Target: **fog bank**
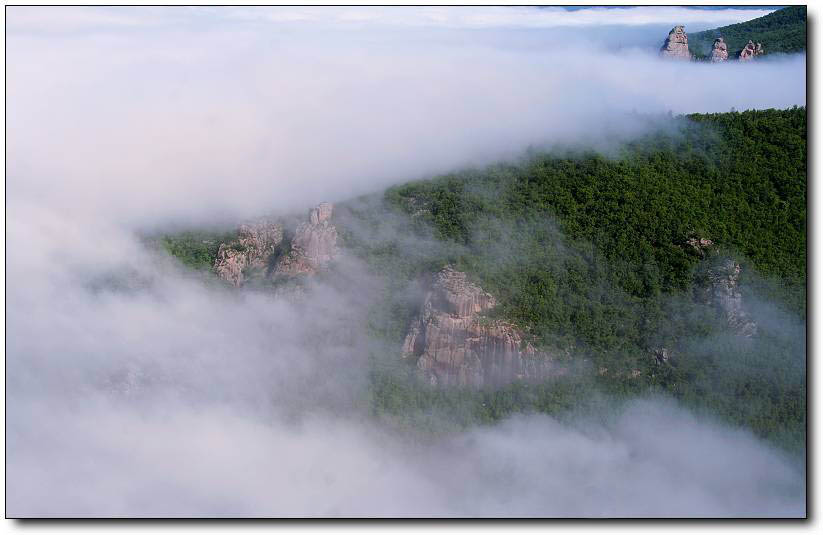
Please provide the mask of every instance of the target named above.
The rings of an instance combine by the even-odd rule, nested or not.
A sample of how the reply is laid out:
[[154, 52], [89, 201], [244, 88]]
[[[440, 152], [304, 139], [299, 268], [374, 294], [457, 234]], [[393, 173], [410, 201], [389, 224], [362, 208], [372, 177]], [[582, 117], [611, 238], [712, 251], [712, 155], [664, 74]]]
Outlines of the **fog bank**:
[[[218, 214], [234, 217], [270, 210], [301, 210], [321, 199], [336, 201], [398, 182], [517, 155], [527, 147], [580, 142], [595, 145], [649, 128], [626, 115], [730, 111], [806, 104], [804, 55], [740, 64], [709, 65], [664, 61], [655, 53], [672, 22], [658, 15], [662, 30], [655, 38], [643, 37], [645, 45], [623, 46], [635, 40], [614, 35], [647, 35], [646, 22], [617, 25], [626, 10], [605, 10], [597, 19], [613, 24], [606, 31], [599, 24], [577, 24], [555, 12], [559, 26], [535, 30], [523, 16], [505, 24], [481, 8], [475, 13], [499, 22], [479, 28], [456, 22], [449, 26], [425, 23], [427, 17], [410, 17], [419, 23], [400, 26], [380, 22], [340, 23], [327, 30], [318, 23], [271, 19], [269, 10], [235, 12], [230, 10], [93, 10], [93, 24], [72, 9], [80, 23], [67, 17], [62, 31], [55, 10], [10, 9], [8, 44], [8, 169], [10, 198], [49, 205], [54, 210], [96, 215], [131, 226], [183, 219], [212, 221]], [[718, 17], [714, 11], [687, 10], [691, 16]]]
[[[805, 56], [769, 58], [746, 65], [685, 64], [660, 60], [650, 29], [684, 21], [706, 28], [763, 14], [649, 8], [564, 14], [554, 10], [422, 10], [406, 25], [391, 10], [334, 10], [317, 19], [313, 10], [8, 8], [7, 61], [7, 516], [804, 516], [805, 474], [794, 462], [752, 435], [697, 417], [663, 399], [644, 399], [616, 408], [599, 421], [562, 421], [534, 414], [413, 443], [370, 418], [368, 379], [370, 353], [392, 356], [368, 337], [367, 313], [382, 283], [354, 259], [343, 257], [334, 281], [310, 283], [308, 298], [300, 302], [257, 291], [231, 291], [149, 249], [137, 237], [141, 231], [167, 229], [172, 224], [221, 224], [265, 213], [300, 212], [320, 201], [338, 201], [400, 182], [520, 155], [527, 147], [574, 143], [598, 149], [666, 124], [669, 114], [805, 105]], [[602, 31], [616, 24], [631, 46], [617, 47]]]

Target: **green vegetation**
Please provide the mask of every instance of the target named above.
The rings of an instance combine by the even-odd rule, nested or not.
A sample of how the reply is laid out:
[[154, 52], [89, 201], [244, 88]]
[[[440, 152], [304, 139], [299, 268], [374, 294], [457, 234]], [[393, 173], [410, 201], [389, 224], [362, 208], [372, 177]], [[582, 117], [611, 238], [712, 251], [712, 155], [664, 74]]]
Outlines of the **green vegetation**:
[[212, 269], [221, 243], [227, 243], [237, 238], [236, 232], [192, 230], [188, 230], [172, 234], [163, 235], [149, 240], [160, 245], [165, 251], [188, 267], [198, 270], [208, 271]]
[[692, 54], [699, 59], [710, 56], [714, 40], [718, 37], [723, 37], [727, 45], [730, 59], [736, 59], [741, 51], [749, 40], [763, 44], [765, 54], [780, 53], [793, 53], [805, 51], [806, 47], [806, 6], [789, 6], [764, 16], [745, 22], [696, 33], [689, 34], [689, 47]]
[[[368, 402], [374, 417], [403, 430], [436, 432], [491, 422], [516, 412], [543, 412], [560, 418], [582, 412], [598, 418], [616, 403], [639, 396], [663, 395], [734, 425], [744, 426], [790, 451], [804, 452], [806, 411], [805, 328], [806, 300], [806, 109], [786, 109], [691, 115], [668, 120], [666, 127], [622, 145], [608, 156], [588, 150], [531, 151], [520, 161], [467, 170], [391, 188], [383, 194], [356, 199], [337, 207], [334, 218], [345, 247], [363, 260], [385, 283], [368, 319], [373, 342]], [[540, 384], [516, 383], [497, 390], [438, 389], [420, 382], [414, 364], [399, 359], [400, 344], [420, 304], [422, 280], [450, 262], [498, 299], [493, 315], [516, 322], [540, 348], [565, 350], [569, 373]], [[714, 261], [733, 256], [742, 265], [741, 292], [760, 331], [746, 340], [731, 332], [714, 306], [704, 299], [706, 271]], [[187, 232], [161, 238], [162, 247], [190, 267], [211, 270], [219, 244], [234, 239], [233, 234]], [[687, 243], [693, 238], [708, 238], [716, 244], [703, 253]], [[300, 279], [257, 283], [260, 288], [300, 283]], [[289, 252], [289, 237], [271, 257], [272, 263]], [[665, 347], [672, 357], [659, 363], [653, 351]]]
[[[657, 393], [673, 396], [690, 406], [751, 429], [791, 450], [801, 451], [805, 440], [806, 110], [802, 108], [693, 115], [674, 121], [676, 128], [657, 132], [625, 145], [613, 159], [588, 151], [530, 153], [522, 162], [464, 171], [392, 188], [385, 193], [383, 208], [357, 206], [351, 211], [361, 224], [346, 242], [388, 280], [384, 303], [377, 304], [372, 326], [374, 334], [398, 345], [417, 304], [408, 300], [408, 285], [452, 262], [500, 300], [494, 314], [517, 322], [540, 346], [569, 348], [581, 372], [566, 380], [552, 380], [550, 385], [517, 385], [491, 392], [444, 392], [417, 383], [407, 365], [383, 361], [375, 369], [373, 407], [377, 414], [409, 425], [438, 428], [445, 410], [451, 424], [464, 425], [492, 420], [514, 411], [537, 411], [555, 414], [585, 405], [596, 391], [615, 399]], [[727, 330], [713, 306], [695, 297], [701, 291], [700, 272], [713, 258], [734, 256], [743, 266], [742, 288], [748, 303], [777, 300], [775, 310], [755, 312], [783, 324], [777, 331], [767, 329], [746, 344]], [[405, 213], [408, 219], [392, 221], [394, 240], [374, 241], [365, 230], [388, 218], [374, 215], [379, 209]], [[712, 239], [716, 245], [705, 256], [686, 242], [695, 237]], [[659, 364], [650, 351], [658, 347], [670, 348], [674, 358]]]

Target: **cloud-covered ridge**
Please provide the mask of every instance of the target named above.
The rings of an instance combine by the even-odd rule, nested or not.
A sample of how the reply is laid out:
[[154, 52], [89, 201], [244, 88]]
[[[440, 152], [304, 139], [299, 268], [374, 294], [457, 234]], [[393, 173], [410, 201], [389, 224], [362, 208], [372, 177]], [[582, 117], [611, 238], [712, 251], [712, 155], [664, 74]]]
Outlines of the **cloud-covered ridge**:
[[[342, 260], [338, 282], [312, 283], [308, 299], [297, 303], [256, 291], [230, 292], [184, 270], [169, 258], [148, 250], [136, 235], [176, 224], [218, 224], [268, 213], [300, 212], [322, 200], [339, 201], [407, 180], [520, 155], [527, 147], [574, 143], [599, 148], [669, 122], [669, 114], [805, 105], [805, 56], [770, 58], [749, 65], [707, 65], [661, 61], [656, 52], [665, 30], [677, 23], [712, 26], [762, 15], [762, 10], [715, 11], [662, 8], [603, 10], [422, 8], [408, 11], [391, 9], [20, 8], [7, 9], [7, 515], [334, 516], [803, 516], [805, 472], [782, 454], [750, 435], [697, 417], [663, 400], [646, 399], [618, 407], [602, 421], [561, 421], [533, 414], [416, 443], [369, 418], [367, 357], [373, 348], [366, 329], [368, 305], [381, 284], [353, 259]], [[624, 27], [617, 34], [601, 32], [605, 25]]]

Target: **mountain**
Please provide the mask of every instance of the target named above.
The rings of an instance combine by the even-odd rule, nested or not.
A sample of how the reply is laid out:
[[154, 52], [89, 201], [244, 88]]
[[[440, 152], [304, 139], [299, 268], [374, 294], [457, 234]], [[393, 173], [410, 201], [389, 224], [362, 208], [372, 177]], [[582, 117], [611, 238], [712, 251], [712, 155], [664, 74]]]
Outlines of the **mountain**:
[[689, 48], [693, 56], [699, 59], [704, 59], [711, 55], [713, 44], [716, 38], [722, 37], [727, 45], [730, 59], [736, 59], [749, 40], [763, 44], [764, 54], [779, 53], [793, 53], [805, 51], [806, 47], [806, 6], [789, 6], [758, 18], [745, 22], [689, 34]]
[[[370, 400], [374, 416], [418, 430], [431, 425], [459, 427], [494, 421], [518, 412], [540, 412], [558, 416], [569, 410], [599, 411], [599, 401], [665, 394], [695, 410], [751, 431], [790, 451], [801, 452], [805, 444], [806, 192], [806, 109], [793, 108], [655, 118], [649, 133], [605, 154], [589, 150], [562, 148], [527, 152], [522, 159], [411, 182], [338, 204], [296, 228], [334, 233], [334, 249], [357, 260], [384, 281], [371, 308], [368, 328], [378, 347], [371, 353]], [[188, 265], [214, 271], [221, 266], [221, 250], [271, 251], [271, 259], [254, 258], [262, 267], [285, 255], [274, 242], [286, 241], [278, 227], [257, 244], [254, 231], [208, 236], [197, 232], [163, 237], [157, 242]], [[329, 253], [325, 270], [299, 276], [335, 278], [335, 261]], [[428, 417], [436, 407], [449, 407], [450, 421], [433, 421]], [[286, 274], [254, 288], [272, 288], [298, 276]]]

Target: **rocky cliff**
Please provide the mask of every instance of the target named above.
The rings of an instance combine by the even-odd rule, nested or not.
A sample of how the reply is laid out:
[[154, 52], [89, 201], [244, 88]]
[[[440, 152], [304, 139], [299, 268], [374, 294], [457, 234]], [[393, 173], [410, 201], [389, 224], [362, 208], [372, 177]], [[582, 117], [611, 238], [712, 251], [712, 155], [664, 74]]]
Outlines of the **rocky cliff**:
[[745, 309], [742, 294], [739, 287], [739, 281], [742, 270], [740, 264], [731, 259], [723, 259], [709, 269], [708, 276], [710, 287], [706, 289], [708, 298], [728, 324], [736, 332], [748, 338], [757, 333], [757, 326]]
[[684, 60], [691, 60], [691, 55], [688, 46], [688, 37], [682, 25], [678, 25], [673, 28], [668, 35], [660, 51], [661, 56], [668, 58]]
[[220, 245], [214, 265], [214, 269], [217, 275], [236, 286], [242, 286], [250, 277], [263, 278], [278, 274], [285, 275], [310, 274], [326, 266], [337, 254], [337, 231], [330, 221], [333, 210], [332, 204], [323, 202], [309, 212], [309, 222], [300, 223], [291, 240], [285, 239], [283, 225], [265, 219], [255, 222], [241, 225], [238, 230], [238, 239]]
[[712, 63], [716, 63], [726, 61], [728, 58], [728, 50], [727, 46], [722, 37], [719, 37], [715, 39], [712, 50], [710, 60]]
[[330, 221], [333, 211], [333, 205], [325, 202], [310, 211], [309, 221], [298, 226], [291, 243], [291, 249], [277, 264], [275, 272], [279, 274], [293, 275], [306, 273], [311, 274], [326, 266], [338, 254], [337, 241], [338, 237], [336, 228]]
[[270, 256], [283, 240], [283, 229], [282, 225], [266, 220], [260, 220], [255, 222], [241, 225], [238, 230], [238, 238], [232, 242], [221, 244], [218, 251], [214, 266], [215, 272], [222, 278], [237, 286], [241, 286], [245, 280], [247, 272], [252, 269], [264, 268]]
[[538, 379], [562, 373], [562, 369], [555, 368], [549, 355], [538, 351], [525, 339], [523, 333], [509, 322], [488, 319], [482, 316], [496, 305], [495, 299], [481, 288], [468, 281], [466, 274], [447, 267], [437, 274], [424, 300], [421, 312], [411, 325], [403, 347], [404, 358], [416, 359], [418, 367], [432, 384], [480, 387], [502, 385], [518, 379]]
[[749, 61], [753, 59], [757, 56], [762, 55], [764, 51], [761, 43], [754, 43], [751, 39], [748, 42], [740, 53], [739, 60], [742, 61]]

